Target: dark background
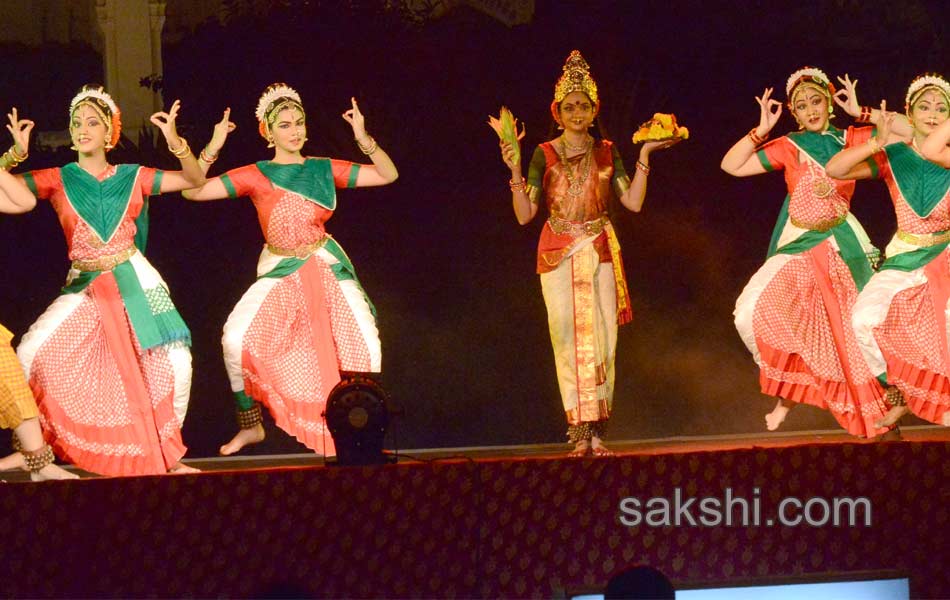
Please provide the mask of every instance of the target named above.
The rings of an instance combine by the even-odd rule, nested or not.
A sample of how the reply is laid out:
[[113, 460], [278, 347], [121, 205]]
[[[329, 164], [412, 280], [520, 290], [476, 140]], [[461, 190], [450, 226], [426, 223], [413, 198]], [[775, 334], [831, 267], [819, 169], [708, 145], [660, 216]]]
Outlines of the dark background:
[[[256, 131], [253, 109], [265, 85], [280, 80], [299, 90], [308, 113], [308, 154], [364, 161], [341, 114], [356, 95], [370, 131], [398, 165], [401, 178], [391, 186], [343, 192], [328, 229], [346, 249], [380, 314], [385, 388], [406, 413], [397, 424], [401, 448], [531, 444], [563, 441], [565, 428], [535, 264], [536, 242], [545, 214], [523, 228], [515, 220], [495, 134], [485, 122], [504, 103], [528, 126], [523, 153], [548, 137], [553, 86], [571, 49], [581, 49], [601, 90], [603, 122], [632, 172], [637, 150], [629, 141], [631, 133], [654, 112], [672, 112], [692, 131], [689, 141], [653, 156], [649, 192], [640, 215], [613, 208], [634, 303], [634, 324], [620, 329], [612, 439], [762, 432], [773, 400], [758, 393], [758, 371], [734, 330], [731, 312], [741, 288], [763, 261], [771, 230], [785, 191], [781, 174], [737, 180], [718, 169], [723, 153], [759, 120], [755, 96], [771, 85], [783, 101], [786, 77], [805, 64], [858, 78], [861, 103], [900, 108], [909, 80], [922, 71], [948, 72], [948, 12], [943, 1], [873, 2], [826, 0], [811, 3], [585, 2], [537, 2], [532, 23], [512, 28], [462, 5], [439, 18], [383, 8], [384, 2], [227, 2], [227, 19], [204, 22], [191, 35], [164, 43], [164, 99], [184, 101], [179, 128], [197, 152], [227, 105], [238, 126], [210, 175], [271, 156]], [[173, 298], [194, 333], [194, 383], [184, 437], [192, 457], [212, 455], [235, 431], [232, 399], [221, 357], [220, 330], [232, 307], [253, 280], [262, 238], [253, 208], [247, 199], [198, 204], [174, 194], [152, 199], [149, 258], [170, 285]], [[24, 216], [0, 216], [0, 320], [21, 335], [59, 292], [67, 267], [64, 238], [48, 203]], [[103, 80], [101, 58], [89, 46], [73, 45], [28, 48], [0, 45], [0, 109], [16, 106], [42, 130], [65, 129], [68, 101], [83, 82]], [[882, 249], [895, 225], [883, 184], [868, 181], [858, 186], [852, 209]], [[110, 160], [176, 168], [163, 143], [145, 140], [139, 148], [117, 148]], [[836, 429], [834, 418], [809, 406], [792, 411], [783, 429]], [[247, 453], [297, 452], [306, 449], [268, 423], [269, 439]], [[76, 154], [34, 151], [26, 168], [62, 165]], [[774, 133], [785, 133], [794, 123], [786, 113]], [[168, 11], [187, 10], [187, 3], [169, 4]], [[847, 127], [851, 119], [839, 114], [834, 123]]]

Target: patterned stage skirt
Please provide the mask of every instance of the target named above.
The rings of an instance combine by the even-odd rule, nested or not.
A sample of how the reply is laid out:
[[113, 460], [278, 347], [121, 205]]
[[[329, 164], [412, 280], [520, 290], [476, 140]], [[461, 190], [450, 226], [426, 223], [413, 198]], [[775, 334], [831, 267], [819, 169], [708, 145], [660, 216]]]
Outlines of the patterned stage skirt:
[[[191, 355], [186, 340], [175, 340], [144, 351], [139, 345], [113, 272], [103, 272], [80, 292], [63, 294], [47, 309], [24, 336], [17, 352], [39, 407], [41, 424], [47, 441], [61, 459], [89, 472], [105, 475], [136, 475], [165, 473], [179, 461], [186, 450], [179, 432], [186, 413], [191, 381]], [[141, 254], [135, 254], [129, 261], [149, 300], [159, 298], [160, 310], [173, 310], [164, 281]]]
[[761, 391], [766, 394], [828, 410], [846, 431], [855, 436], [870, 437], [884, 433], [888, 429], [874, 428], [874, 422], [885, 415], [888, 407], [883, 399], [883, 388], [870, 370], [859, 348], [851, 324], [853, 307], [859, 293], [850, 271], [838, 252], [833, 238], [828, 238], [814, 247], [798, 254], [777, 254], [769, 258], [749, 282], [737, 301], [735, 313], [737, 330], [760, 367]]
[[228, 318], [222, 339], [225, 361], [233, 392], [242, 392], [265, 405], [279, 427], [319, 454], [334, 455], [335, 449], [323, 416], [329, 394], [340, 380], [340, 371], [378, 372], [381, 368], [381, 350], [376, 320], [368, 300], [341, 248], [332, 240], [305, 259], [287, 258], [271, 254], [265, 247], [258, 265], [259, 279], [248, 289]]
[[950, 360], [948, 356], [948, 300], [950, 296], [950, 249], [946, 249], [924, 266], [910, 271], [887, 269], [875, 274], [862, 292], [855, 307], [855, 327], [859, 342], [871, 366], [887, 372], [887, 381], [901, 390], [911, 411], [922, 419], [942, 425], [944, 416], [950, 409]]

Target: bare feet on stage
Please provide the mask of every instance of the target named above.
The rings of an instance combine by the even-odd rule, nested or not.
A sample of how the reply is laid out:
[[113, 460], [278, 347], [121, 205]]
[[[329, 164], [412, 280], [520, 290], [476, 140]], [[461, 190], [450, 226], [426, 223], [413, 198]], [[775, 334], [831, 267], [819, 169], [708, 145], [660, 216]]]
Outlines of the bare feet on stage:
[[768, 432], [769, 431], [775, 431], [784, 421], [791, 408], [791, 405], [782, 399], [779, 399], [774, 409], [769, 413], [765, 417]]
[[252, 428], [241, 429], [230, 442], [220, 447], [220, 454], [226, 456], [236, 453], [245, 446], [261, 442], [265, 439], [265, 432], [263, 426], [259, 424]]
[[[31, 481], [37, 481], [78, 479], [79, 476], [64, 469], [55, 464], [51, 463], [36, 471], [31, 473]], [[26, 460], [22, 453], [18, 452], [13, 453], [0, 459], [0, 471], [7, 470], [17, 469], [28, 471]]]
[[79, 476], [64, 469], [55, 464], [51, 463], [44, 467], [30, 474], [31, 480], [35, 482], [42, 481], [56, 480], [79, 479]]
[[574, 448], [568, 455], [570, 457], [583, 457], [587, 455], [591, 450], [591, 446], [589, 441], [585, 439], [577, 441]]
[[895, 427], [886, 432], [875, 437], [873, 441], [899, 441], [903, 440], [899, 427], [895, 426]]
[[20, 452], [15, 452], [5, 457], [0, 458], [0, 471], [4, 471], [16, 469], [21, 469], [26, 470], [26, 464], [25, 459]]
[[948, 411], [943, 414], [942, 418], [942, 422], [943, 426], [950, 427], [950, 411]]
[[201, 472], [200, 469], [186, 465], [179, 461], [171, 468], [168, 471], [169, 474], [176, 474], [197, 473]]
[[903, 416], [909, 412], [907, 404], [903, 405], [893, 406], [883, 418], [875, 422], [874, 425], [879, 428], [884, 427], [888, 427], [897, 423]]
[[610, 450], [605, 446], [600, 438], [596, 437], [592, 437], [591, 442], [591, 453], [595, 456], [599, 457], [610, 456], [615, 456], [615, 453]]

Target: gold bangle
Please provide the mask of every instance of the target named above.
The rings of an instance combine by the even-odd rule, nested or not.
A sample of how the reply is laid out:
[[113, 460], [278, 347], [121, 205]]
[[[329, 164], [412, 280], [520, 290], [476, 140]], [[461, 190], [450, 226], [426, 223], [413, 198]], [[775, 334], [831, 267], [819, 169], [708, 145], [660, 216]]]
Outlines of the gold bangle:
[[168, 149], [176, 158], [182, 159], [188, 156], [191, 152], [190, 148], [186, 139], [180, 136], [181, 145], [178, 149], [173, 149], [169, 143]]
[[638, 159], [636, 163], [636, 169], [644, 173], [644, 175], [649, 175], [650, 169], [650, 167]]
[[21, 156], [17, 154], [16, 149], [15, 143], [8, 151], [15, 162], [22, 163], [27, 159], [29, 155], [27, 150], [27, 153]]
[[374, 138], [368, 134], [369, 141], [368, 145], [364, 145], [359, 139], [356, 139], [357, 144], [360, 149], [365, 155], [370, 156], [378, 150], [378, 144]]
[[875, 138], [869, 138], [868, 143], [872, 150], [871, 154], [873, 155], [881, 151], [882, 147], [878, 143]]
[[199, 155], [200, 159], [210, 165], [214, 163], [218, 159], [219, 153], [212, 154], [208, 151], [207, 147], [203, 148]]

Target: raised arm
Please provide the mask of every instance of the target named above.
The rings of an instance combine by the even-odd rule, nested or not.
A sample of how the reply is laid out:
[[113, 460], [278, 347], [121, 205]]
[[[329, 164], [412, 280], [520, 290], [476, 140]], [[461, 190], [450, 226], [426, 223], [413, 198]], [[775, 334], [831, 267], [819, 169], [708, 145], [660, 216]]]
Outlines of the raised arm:
[[366, 132], [364, 115], [360, 112], [355, 98], [351, 98], [352, 108], [344, 112], [342, 116], [352, 127], [355, 139], [362, 152], [368, 156], [373, 164], [360, 169], [355, 185], [360, 187], [386, 185], [395, 181], [398, 177], [398, 172], [393, 162], [386, 152], [379, 146], [375, 139]]
[[950, 147], [947, 146], [950, 141], [950, 119], [947, 119], [929, 134], [921, 146], [920, 151], [923, 156], [929, 160], [945, 168], [950, 168]]
[[[217, 159], [224, 146], [228, 135], [236, 129], [236, 125], [229, 120], [230, 108], [226, 108], [220, 121], [215, 124], [211, 139], [199, 155], [198, 164], [203, 174], [207, 174], [210, 167]], [[228, 197], [228, 191], [219, 176], [206, 180], [204, 184], [199, 187], [192, 188], [182, 191], [182, 196], [188, 200], [195, 201], [206, 201], [223, 199]]]
[[722, 159], [721, 168], [732, 176], [743, 177], [767, 172], [756, 156], [756, 150], [768, 137], [782, 113], [782, 103], [772, 99], [773, 88], [766, 88], [761, 97], [755, 97], [760, 107], [760, 121], [758, 125], [734, 144]]
[[[515, 147], [501, 138], [499, 141], [502, 159], [511, 172], [511, 177], [509, 184], [512, 195], [512, 205], [518, 223], [524, 225], [528, 223], [536, 216], [538, 209], [538, 203], [529, 197], [527, 183], [522, 174], [522, 169], [523, 155], [520, 151], [520, 146], [518, 154], [522, 159], [515, 163]], [[520, 140], [525, 135], [523, 130], [518, 136], [516, 143], [520, 144]]]
[[0, 212], [12, 214], [18, 214], [28, 212], [36, 206], [36, 198], [21, 179], [9, 173], [7, 169], [17, 165], [28, 157], [28, 153], [30, 133], [34, 125], [32, 121], [25, 119], [19, 119], [16, 107], [7, 115], [9, 123], [6, 127], [10, 132], [14, 142], [13, 146], [0, 157]]
[[189, 188], [198, 187], [205, 183], [204, 174], [186, 141], [178, 135], [176, 128], [176, 121], [180, 106], [180, 100], [175, 100], [170, 110], [166, 112], [162, 111], [154, 113], [150, 118], [151, 122], [160, 128], [168, 145], [168, 149], [181, 161], [182, 171], [169, 171], [164, 174], [161, 185], [161, 192], [174, 192]]
[[886, 111], [886, 102], [882, 101], [876, 136], [869, 139], [867, 143], [844, 149], [831, 158], [825, 166], [826, 173], [831, 177], [837, 179], [870, 179], [873, 175], [871, 168], [866, 161], [882, 149], [890, 134], [890, 127], [895, 118], [895, 114]]
[[[858, 101], [856, 91], [857, 79], [852, 81], [847, 74], [843, 77], [837, 77], [843, 87], [835, 93], [834, 100], [846, 113], [860, 123], [870, 123], [874, 125], [879, 125], [883, 111], [867, 106], [861, 106]], [[891, 122], [891, 128], [888, 139], [884, 141], [884, 145], [901, 141], [909, 142], [913, 134], [913, 128], [906, 116], [901, 114], [891, 113], [895, 116]]]
[[644, 203], [647, 187], [647, 180], [650, 169], [649, 160], [650, 154], [654, 151], [668, 148], [680, 142], [680, 137], [668, 140], [655, 142], [647, 142], [641, 147], [635, 170], [635, 175], [629, 187], [620, 197], [621, 203], [628, 209], [634, 212], [640, 212]]

